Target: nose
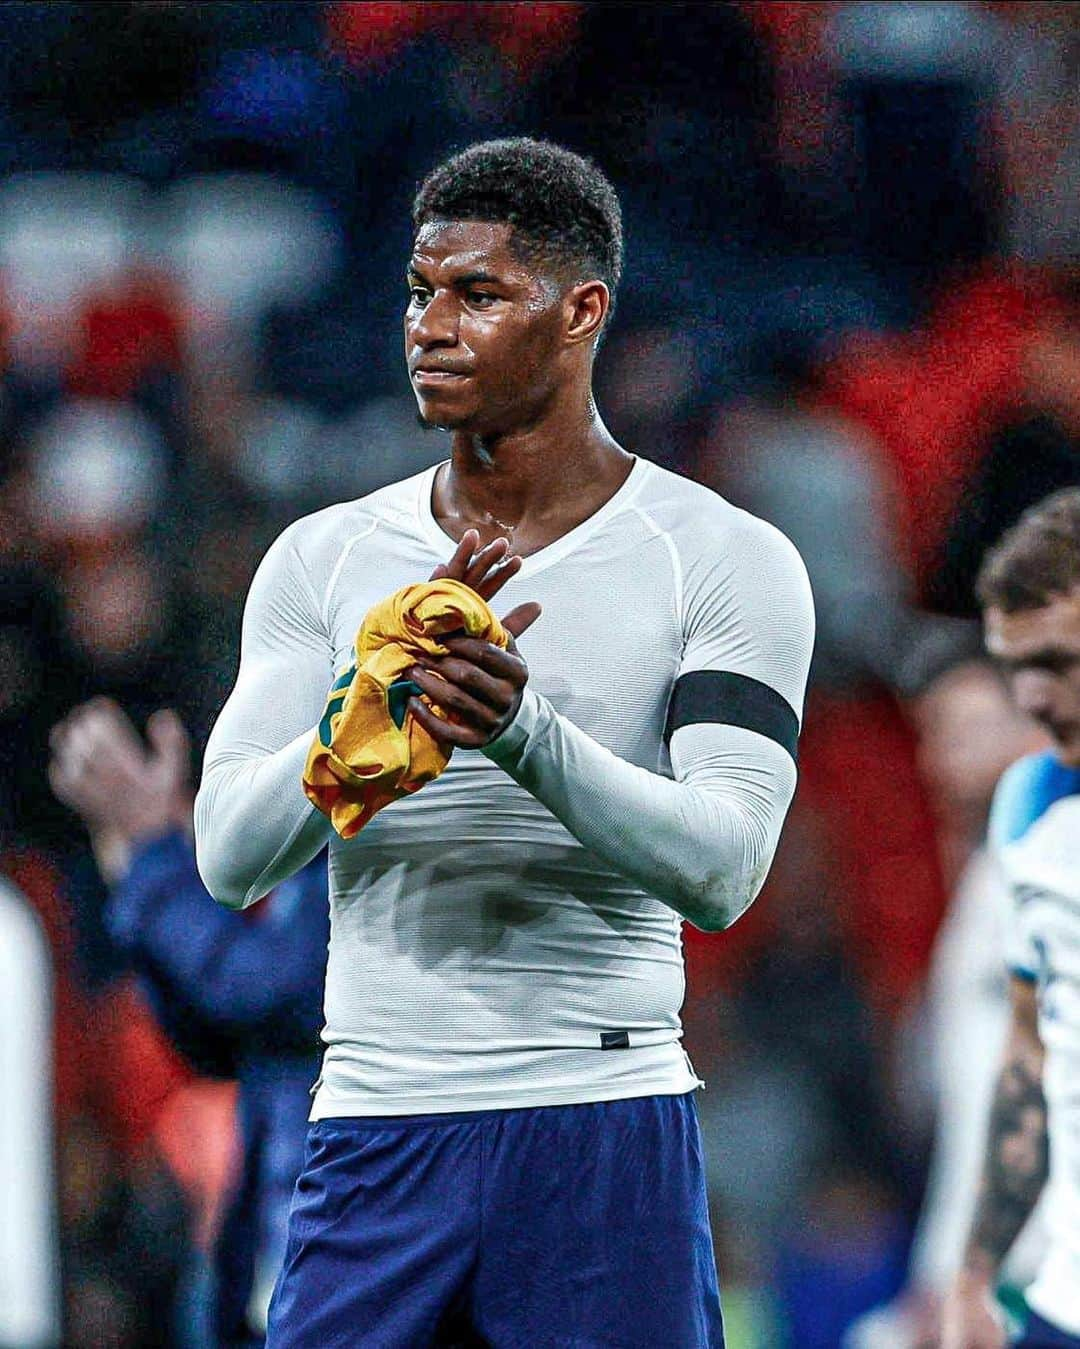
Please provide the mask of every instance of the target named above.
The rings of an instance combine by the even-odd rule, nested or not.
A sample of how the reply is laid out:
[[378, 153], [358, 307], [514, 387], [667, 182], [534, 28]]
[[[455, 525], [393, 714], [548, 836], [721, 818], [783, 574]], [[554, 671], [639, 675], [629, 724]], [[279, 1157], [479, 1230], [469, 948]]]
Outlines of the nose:
[[1012, 687], [1015, 700], [1018, 706], [1024, 713], [1038, 721], [1044, 721], [1052, 717], [1056, 696], [1057, 681], [1054, 675], [1044, 670], [1030, 669], [1022, 669], [1015, 672], [1012, 677]]
[[425, 351], [435, 348], [456, 345], [458, 329], [457, 307], [451, 295], [437, 291], [422, 309], [410, 310], [406, 319], [406, 333], [411, 344]]

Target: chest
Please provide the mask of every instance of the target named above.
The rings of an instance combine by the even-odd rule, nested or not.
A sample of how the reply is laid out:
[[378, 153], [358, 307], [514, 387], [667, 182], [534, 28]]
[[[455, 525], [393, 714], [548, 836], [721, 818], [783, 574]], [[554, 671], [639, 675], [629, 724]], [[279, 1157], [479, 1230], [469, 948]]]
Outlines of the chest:
[[[666, 550], [638, 541], [621, 546], [610, 539], [573, 553], [548, 566], [524, 569], [492, 601], [499, 615], [526, 601], [539, 601], [544, 612], [520, 641], [520, 650], [529, 667], [530, 685], [562, 713], [601, 743], [631, 761], [655, 767], [667, 705], [682, 654], [682, 630], [676, 582]], [[356, 633], [370, 607], [398, 588], [429, 575], [437, 560], [420, 542], [378, 555], [368, 551], [346, 560], [335, 581], [327, 608], [336, 671], [350, 664]]]

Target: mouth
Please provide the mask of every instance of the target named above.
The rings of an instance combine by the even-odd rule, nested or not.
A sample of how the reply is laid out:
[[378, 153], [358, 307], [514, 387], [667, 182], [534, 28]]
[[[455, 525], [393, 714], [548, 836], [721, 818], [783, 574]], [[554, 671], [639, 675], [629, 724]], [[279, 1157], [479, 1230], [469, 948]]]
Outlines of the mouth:
[[412, 372], [411, 378], [415, 385], [422, 388], [433, 388], [442, 387], [466, 380], [470, 377], [467, 373], [434, 368], [425, 369], [420, 368]]

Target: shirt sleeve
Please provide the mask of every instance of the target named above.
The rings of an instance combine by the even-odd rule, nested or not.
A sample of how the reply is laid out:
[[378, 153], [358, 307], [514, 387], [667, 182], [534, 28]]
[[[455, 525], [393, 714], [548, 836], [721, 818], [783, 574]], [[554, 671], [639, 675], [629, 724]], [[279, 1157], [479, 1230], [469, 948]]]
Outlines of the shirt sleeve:
[[327, 840], [330, 824], [305, 798], [300, 777], [333, 675], [331, 646], [313, 589], [295, 545], [297, 526], [293, 525], [272, 545], [253, 579], [243, 619], [240, 665], [236, 683], [209, 737], [195, 810], [196, 851], [200, 874], [213, 897], [230, 908], [247, 906], [309, 861]]
[[1047, 873], [1052, 860], [1048, 850], [1040, 846], [1032, 849], [1029, 839], [1046, 807], [1048, 762], [1045, 755], [1030, 755], [1016, 762], [1005, 771], [995, 788], [988, 827], [988, 850], [1009, 897], [1006, 913], [1004, 954], [1007, 970], [1017, 977], [1033, 981], [1037, 978], [1040, 962], [1038, 945], [1026, 919], [1027, 911], [1022, 899], [1033, 890], [1053, 889], [1053, 877]]
[[757, 896], [767, 874], [796, 784], [795, 746], [813, 641], [813, 605], [805, 569], [791, 542], [770, 527], [748, 516], [733, 550], [689, 568], [684, 605], [684, 647], [668, 713], [667, 731], [674, 780], [622, 760], [564, 717], [541, 695], [527, 687], [516, 720], [484, 752], [546, 806], [579, 840], [630, 879], [706, 931], [729, 927]]

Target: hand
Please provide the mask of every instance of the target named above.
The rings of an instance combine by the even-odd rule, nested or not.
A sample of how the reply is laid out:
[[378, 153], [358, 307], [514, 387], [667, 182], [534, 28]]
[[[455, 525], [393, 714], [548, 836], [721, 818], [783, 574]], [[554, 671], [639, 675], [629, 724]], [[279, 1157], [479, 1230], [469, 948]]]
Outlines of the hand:
[[941, 1349], [1005, 1349], [1007, 1338], [1004, 1322], [993, 1296], [991, 1283], [961, 1272], [947, 1294], [943, 1307]]
[[131, 722], [115, 702], [105, 698], [96, 698], [72, 711], [50, 734], [51, 759], [48, 771], [50, 783], [58, 798], [78, 813], [86, 823], [102, 873], [111, 882], [125, 869], [133, 843], [191, 821], [188, 736], [177, 714], [170, 710], [157, 711], [147, 722], [148, 749], [144, 746]]
[[485, 641], [465, 636], [444, 638], [447, 656], [426, 658], [425, 664], [411, 667], [408, 673], [431, 702], [444, 710], [449, 720], [443, 720], [417, 697], [410, 698], [409, 709], [415, 720], [444, 748], [480, 748], [497, 738], [516, 716], [529, 671], [513, 640], [534, 623], [541, 613], [540, 605], [530, 602], [518, 606], [501, 621], [511, 638], [507, 650]]
[[480, 536], [476, 529], [467, 529], [448, 563], [437, 566], [429, 579], [433, 581], [446, 578], [461, 581], [471, 588], [487, 602], [519, 571], [522, 564], [521, 556], [512, 555], [509, 539], [499, 537], [477, 552]]

